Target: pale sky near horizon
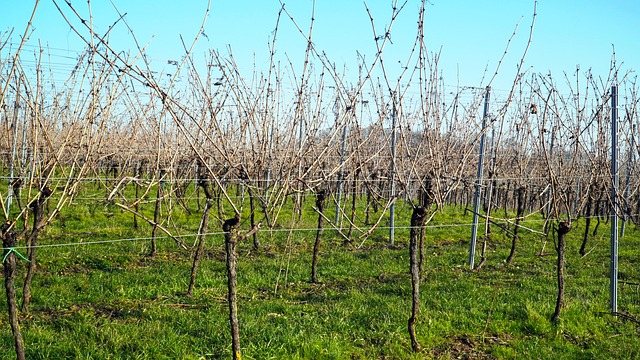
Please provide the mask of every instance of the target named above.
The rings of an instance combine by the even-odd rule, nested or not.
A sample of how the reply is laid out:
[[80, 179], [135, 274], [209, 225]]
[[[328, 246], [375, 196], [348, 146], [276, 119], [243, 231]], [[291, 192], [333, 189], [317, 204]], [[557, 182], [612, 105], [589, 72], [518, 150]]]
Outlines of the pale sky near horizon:
[[[517, 24], [517, 32], [510, 45], [499, 74], [492, 86], [498, 89], [508, 88], [513, 81], [517, 64], [527, 44], [534, 8], [534, 0], [491, 1], [453, 0], [428, 0], [425, 16], [425, 39], [429, 52], [440, 54], [439, 67], [447, 86], [485, 86], [493, 73]], [[533, 72], [545, 74], [551, 72], [557, 81], [564, 81], [563, 71], [573, 77], [578, 65], [582, 73], [592, 67], [595, 77], [607, 78], [614, 47], [617, 62], [622, 64], [622, 71], [638, 70], [640, 62], [640, 23], [635, 19], [640, 13], [640, 2], [632, 0], [597, 1], [593, 0], [540, 0], [537, 5], [537, 14], [532, 41], [524, 67]], [[178, 60], [185, 53], [179, 35], [189, 44], [197, 33], [205, 13], [207, 1], [154, 1], [90, 0], [95, 31], [103, 34], [118, 18], [113, 3], [123, 14], [139, 42], [148, 45], [146, 53], [155, 70], [171, 72], [168, 60]], [[226, 55], [229, 47], [244, 76], [250, 77], [253, 69], [263, 72], [268, 68], [269, 47], [281, 5], [278, 0], [246, 1], [211, 0], [210, 12], [204, 31], [195, 48], [194, 56], [203, 58], [208, 49], [215, 49]], [[376, 50], [371, 24], [363, 1], [316, 0], [313, 44], [339, 68], [346, 68], [346, 79], [356, 82], [358, 53], [364, 57], [366, 62], [373, 60]], [[39, 41], [50, 48], [52, 66], [64, 71], [83, 48], [83, 44], [73, 32], [50, 0], [41, 0], [33, 22], [34, 30], [26, 49], [33, 52]], [[393, 77], [406, 61], [417, 34], [417, 21], [421, 0], [409, 0], [391, 28], [391, 43], [385, 48], [384, 61]], [[277, 34], [276, 55], [285, 67], [291, 60], [296, 72], [301, 71], [306, 42], [287, 15], [282, 14]], [[33, 8], [34, 1], [0, 0], [3, 10], [0, 16], [0, 39], [5, 39], [10, 29], [15, 29], [10, 38], [11, 47], [18, 44]], [[285, 6], [305, 33], [309, 30], [313, 0], [308, 0], [285, 1]], [[376, 31], [383, 34], [390, 21], [393, 2], [368, 0], [366, 4], [374, 16]], [[115, 50], [136, 53], [132, 38], [123, 23], [117, 23], [109, 42]], [[75, 8], [88, 20], [88, 1], [71, 1]], [[58, 0], [58, 4], [68, 16], [72, 14], [64, 0]], [[4, 57], [10, 53], [5, 50], [0, 55]]]

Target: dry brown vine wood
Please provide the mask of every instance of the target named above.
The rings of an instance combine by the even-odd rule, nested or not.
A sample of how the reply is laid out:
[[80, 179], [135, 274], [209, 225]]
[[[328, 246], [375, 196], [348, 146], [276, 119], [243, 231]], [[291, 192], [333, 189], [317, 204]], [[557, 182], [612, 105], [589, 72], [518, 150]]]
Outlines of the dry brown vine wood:
[[421, 206], [414, 207], [411, 219], [410, 241], [409, 245], [410, 259], [410, 266], [412, 289], [412, 306], [411, 315], [408, 321], [408, 330], [412, 344], [412, 348], [416, 353], [422, 350], [421, 346], [418, 341], [415, 331], [415, 325], [417, 321], [419, 310], [420, 264], [420, 251], [419, 246], [421, 234], [424, 230], [425, 225], [428, 213], [427, 209]]

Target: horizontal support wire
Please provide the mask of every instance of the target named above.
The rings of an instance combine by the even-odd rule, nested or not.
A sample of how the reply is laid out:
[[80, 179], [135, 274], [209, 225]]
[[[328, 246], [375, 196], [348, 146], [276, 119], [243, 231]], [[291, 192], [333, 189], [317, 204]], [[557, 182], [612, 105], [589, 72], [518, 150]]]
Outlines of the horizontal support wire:
[[[153, 239], [152, 237], [140, 237], [136, 238], [126, 238], [91, 241], [85, 241], [69, 243], [49, 244], [42, 244], [30, 247], [26, 246], [17, 246], [11, 247], [15, 249], [43, 248], [82, 246], [128, 242], [149, 241]], [[319, 228], [280, 228], [278, 229], [264, 229], [263, 232], [271, 233], [310, 232], [317, 231]], [[451, 228], [454, 227], [470, 227], [472, 223], [456, 223], [452, 224], [438, 224], [425, 226], [426, 229]], [[208, 232], [200, 234], [196, 233], [174, 236], [174, 238], [190, 238], [200, 236], [217, 236], [224, 235], [224, 232]], [[544, 235], [542, 232], [522, 226], [525, 223], [544, 223], [546, 219], [527, 219], [520, 222], [520, 227], [531, 232]], [[324, 229], [325, 231], [338, 230], [340, 231], [349, 230], [349, 227], [333, 227]], [[491, 220], [499, 222], [510, 223], [516, 219], [500, 219], [494, 218]], [[420, 227], [402, 226], [395, 226], [394, 229], [404, 229], [406, 230]], [[156, 236], [155, 240], [172, 239], [172, 237], [166, 236]], [[373, 230], [389, 230], [391, 227], [378, 226]], [[2, 250], [10, 250], [11, 248], [4, 248], [3, 246]], [[554, 221], [559, 221], [563, 219], [551, 219]], [[589, 217], [590, 218], [597, 218], [597, 216]]]

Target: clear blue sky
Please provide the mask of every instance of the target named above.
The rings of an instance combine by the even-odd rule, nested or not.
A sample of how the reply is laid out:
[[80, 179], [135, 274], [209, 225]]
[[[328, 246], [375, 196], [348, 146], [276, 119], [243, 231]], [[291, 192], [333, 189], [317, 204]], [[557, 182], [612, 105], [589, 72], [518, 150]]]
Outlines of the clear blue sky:
[[[582, 72], [592, 67], [595, 74], [606, 78], [614, 44], [617, 60], [624, 63], [623, 70], [638, 70], [640, 62], [640, 0], [539, 0], [533, 39], [525, 64], [532, 71], [545, 74], [551, 71], [560, 82], [564, 71], [572, 75], [579, 64]], [[425, 14], [426, 41], [430, 51], [441, 52], [440, 67], [447, 85], [480, 86], [486, 67], [490, 78], [516, 25], [520, 24], [500, 73], [493, 85], [495, 89], [508, 88], [528, 38], [534, 4], [533, 0], [486, 1], [470, 0], [430, 0]], [[211, 48], [226, 53], [229, 45], [240, 68], [248, 77], [255, 66], [261, 72], [267, 68], [270, 41], [281, 4], [276, 0], [243, 1], [235, 0], [212, 0], [210, 13], [205, 29], [206, 36], [200, 39], [194, 55], [197, 59]], [[172, 71], [166, 60], [178, 60], [184, 52], [178, 35], [188, 42], [197, 34], [206, 8], [207, 1], [170, 1], [112, 0], [128, 21], [142, 45], [150, 41], [146, 53], [156, 70]], [[340, 68], [347, 65], [347, 78], [355, 80], [357, 76], [357, 51], [370, 62], [376, 53], [370, 21], [362, 0], [317, 0], [315, 11], [314, 43], [317, 49], [326, 52], [330, 60]], [[41, 0], [34, 22], [34, 29], [28, 44], [37, 45], [38, 40], [52, 48], [52, 61], [61, 67], [72, 60], [83, 47], [50, 0]], [[415, 38], [420, 0], [409, 0], [393, 27], [390, 43], [385, 51], [385, 62], [392, 75], [401, 68], [397, 61], [405, 62]], [[290, 58], [299, 74], [306, 44], [288, 17], [282, 14], [277, 40], [277, 55], [284, 68]], [[13, 28], [12, 43], [18, 43], [30, 15], [34, 1], [1, 0], [3, 10], [0, 19], [0, 32]], [[110, 0], [91, 0], [95, 29], [102, 34], [118, 18]], [[293, 0], [285, 2], [287, 8], [306, 33], [309, 27], [313, 0]], [[391, 15], [391, 0], [370, 0], [366, 1], [373, 14], [377, 31], [383, 33]], [[119, 23], [109, 39], [116, 50], [136, 52], [126, 27]], [[71, 3], [88, 19], [87, 0]], [[64, 0], [57, 1], [67, 14], [71, 14]], [[6, 49], [1, 55], [8, 56]]]

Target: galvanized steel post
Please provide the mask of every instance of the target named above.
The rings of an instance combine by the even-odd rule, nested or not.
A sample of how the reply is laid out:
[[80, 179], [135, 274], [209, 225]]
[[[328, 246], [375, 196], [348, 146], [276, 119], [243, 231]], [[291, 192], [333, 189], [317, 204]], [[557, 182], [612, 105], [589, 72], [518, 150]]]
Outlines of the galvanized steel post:
[[617, 143], [617, 119], [618, 115], [617, 110], [617, 85], [613, 85], [611, 89], [611, 119], [612, 123], [611, 128], [611, 166], [612, 178], [611, 197], [612, 201], [611, 214], [611, 237], [610, 268], [610, 303], [612, 312], [617, 312], [618, 268], [618, 204], [617, 191], [619, 184], [618, 172], [617, 155], [618, 146]]
[[396, 115], [397, 117], [396, 108], [397, 105], [396, 100], [396, 95], [394, 92], [392, 95], [392, 109], [391, 142], [391, 153], [390, 176], [390, 199], [391, 203], [390, 208], [389, 236], [389, 243], [393, 245], [394, 244], [395, 208], [395, 164], [396, 156], [395, 158], [396, 126]]
[[479, 147], [479, 158], [478, 163], [477, 178], [475, 186], [474, 206], [472, 226], [472, 231], [470, 244], [469, 263], [470, 270], [474, 268], [475, 251], [476, 247], [478, 223], [480, 202], [484, 164], [484, 152], [486, 133], [489, 100], [490, 98], [490, 87], [487, 85], [485, 96], [481, 135]]

